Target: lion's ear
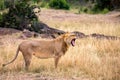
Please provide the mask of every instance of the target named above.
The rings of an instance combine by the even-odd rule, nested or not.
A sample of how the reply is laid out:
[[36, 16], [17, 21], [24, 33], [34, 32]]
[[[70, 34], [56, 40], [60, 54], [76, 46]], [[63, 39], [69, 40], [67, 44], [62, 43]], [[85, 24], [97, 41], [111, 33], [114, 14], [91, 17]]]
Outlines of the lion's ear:
[[63, 38], [67, 37], [68, 36], [68, 32], [67, 32], [63, 34]]
[[66, 32], [64, 35], [64, 37], [67, 37], [69, 33], [70, 32]]

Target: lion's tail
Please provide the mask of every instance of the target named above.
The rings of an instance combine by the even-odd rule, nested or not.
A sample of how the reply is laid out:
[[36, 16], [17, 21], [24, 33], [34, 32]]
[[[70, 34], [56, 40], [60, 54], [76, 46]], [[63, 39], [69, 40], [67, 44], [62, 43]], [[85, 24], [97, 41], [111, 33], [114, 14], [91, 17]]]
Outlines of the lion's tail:
[[2, 65], [3, 67], [15, 61], [18, 55], [19, 51], [19, 46], [16, 52], [16, 54], [14, 58], [14, 59], [7, 63]]

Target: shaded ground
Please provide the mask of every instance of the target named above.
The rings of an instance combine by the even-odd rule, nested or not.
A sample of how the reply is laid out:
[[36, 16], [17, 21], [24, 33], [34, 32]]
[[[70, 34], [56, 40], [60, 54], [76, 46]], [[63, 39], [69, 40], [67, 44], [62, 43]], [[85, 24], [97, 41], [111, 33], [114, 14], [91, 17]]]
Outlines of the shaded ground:
[[85, 78], [84, 76], [78, 77], [67, 78], [59, 77], [53, 77], [46, 75], [47, 76], [43, 75], [42, 75], [38, 73], [32, 74], [34, 73], [11, 73], [13, 74], [6, 73], [8, 74], [0, 75], [0, 80], [93, 80], [91, 79]]
[[104, 15], [100, 14], [93, 15], [85, 14], [79, 14], [81, 15], [77, 14], [74, 14], [68, 11], [56, 10], [45, 10], [43, 9], [40, 14], [41, 14], [39, 19], [44, 22], [46, 22], [44, 23], [54, 20], [52, 21], [58, 22], [56, 21], [64, 22], [65, 21], [74, 22], [78, 23], [76, 22], [85, 22], [83, 23], [88, 22], [95, 22], [93, 21], [97, 20], [97, 22], [105, 22], [103, 21], [108, 22], [114, 22], [118, 23], [120, 20], [120, 12], [118, 12], [114, 11]]

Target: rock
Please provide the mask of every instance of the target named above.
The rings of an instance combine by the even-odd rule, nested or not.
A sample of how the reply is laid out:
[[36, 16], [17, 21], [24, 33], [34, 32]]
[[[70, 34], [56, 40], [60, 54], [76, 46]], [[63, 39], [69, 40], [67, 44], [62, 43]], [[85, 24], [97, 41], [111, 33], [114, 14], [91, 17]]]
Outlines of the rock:
[[25, 29], [22, 31], [22, 35], [18, 38], [23, 39], [34, 37], [38, 37], [40, 35], [38, 33], [30, 31], [26, 29]]
[[83, 33], [78, 31], [76, 31], [72, 32], [76, 34], [78, 38], [84, 38], [88, 36]]
[[102, 34], [94, 33], [89, 35], [91, 36], [89, 37], [92, 37], [98, 39], [102, 39], [115, 40], [120, 39], [120, 37], [114, 36], [110, 36]]
[[20, 32], [20, 30], [18, 30], [10, 28], [0, 28], [0, 36], [13, 34], [14, 33]]
[[60, 35], [66, 32], [64, 31], [53, 28], [49, 27], [47, 24], [40, 22], [42, 23], [37, 23], [35, 28], [37, 31], [35, 32], [38, 32], [41, 36], [43, 38], [55, 38]]

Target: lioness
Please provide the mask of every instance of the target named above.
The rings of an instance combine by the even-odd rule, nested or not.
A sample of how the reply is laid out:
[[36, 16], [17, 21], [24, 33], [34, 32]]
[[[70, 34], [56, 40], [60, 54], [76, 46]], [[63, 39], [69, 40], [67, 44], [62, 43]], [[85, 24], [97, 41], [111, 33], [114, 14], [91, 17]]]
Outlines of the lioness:
[[67, 33], [66, 33], [54, 39], [50, 40], [39, 40], [25, 41], [21, 43], [18, 47], [15, 57], [13, 60], [5, 64], [2, 65], [5, 66], [11, 63], [17, 58], [19, 51], [21, 51], [23, 55], [25, 62], [25, 69], [28, 70], [28, 68], [31, 62], [32, 56], [33, 55], [37, 57], [42, 59], [49, 58], [54, 58], [55, 60], [55, 68], [57, 68], [57, 65], [59, 60], [61, 56], [65, 54], [65, 53], [68, 49], [70, 45], [75, 46], [76, 35], [73, 33], [69, 33], [71, 32]]

